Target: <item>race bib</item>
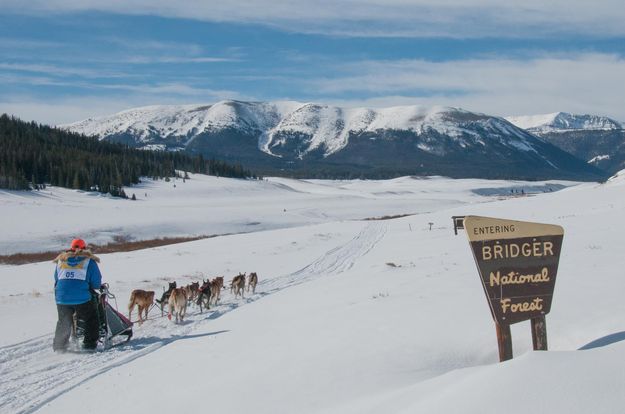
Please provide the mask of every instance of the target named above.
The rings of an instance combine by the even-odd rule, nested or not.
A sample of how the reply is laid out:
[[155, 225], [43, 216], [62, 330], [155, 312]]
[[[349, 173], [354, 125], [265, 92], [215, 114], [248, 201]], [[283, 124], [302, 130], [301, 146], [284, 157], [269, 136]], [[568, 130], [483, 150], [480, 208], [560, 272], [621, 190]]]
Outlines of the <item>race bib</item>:
[[73, 266], [70, 265], [66, 262], [61, 262], [58, 268], [57, 275], [59, 280], [63, 279], [68, 280], [80, 280], [85, 281], [87, 277], [87, 271], [90, 259], [86, 259]]

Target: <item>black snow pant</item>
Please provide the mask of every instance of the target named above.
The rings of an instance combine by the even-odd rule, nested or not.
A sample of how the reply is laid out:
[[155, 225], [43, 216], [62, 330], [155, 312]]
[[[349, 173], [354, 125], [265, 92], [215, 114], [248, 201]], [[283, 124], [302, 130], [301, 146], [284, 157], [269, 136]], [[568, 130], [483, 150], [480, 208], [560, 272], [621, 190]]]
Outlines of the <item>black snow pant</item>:
[[55, 336], [53, 342], [53, 349], [56, 351], [63, 351], [67, 349], [69, 340], [73, 327], [74, 313], [76, 313], [77, 320], [84, 324], [84, 332], [83, 347], [86, 349], [95, 349], [99, 338], [99, 320], [97, 310], [97, 304], [93, 299], [82, 304], [74, 305], [65, 305], [57, 304], [58, 320], [56, 327]]

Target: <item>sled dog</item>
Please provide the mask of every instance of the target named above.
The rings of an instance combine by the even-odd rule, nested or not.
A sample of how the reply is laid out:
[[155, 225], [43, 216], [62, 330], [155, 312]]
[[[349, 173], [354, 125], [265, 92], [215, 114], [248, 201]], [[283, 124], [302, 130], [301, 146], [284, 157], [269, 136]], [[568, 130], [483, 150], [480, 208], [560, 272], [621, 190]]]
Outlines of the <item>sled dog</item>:
[[192, 301], [192, 300], [196, 299], [197, 296], [199, 292], [199, 286], [200, 288], [199, 282], [194, 282], [192, 283], [186, 287], [187, 295], [188, 300]]
[[131, 292], [130, 300], [128, 305], [129, 313], [129, 319], [131, 319], [131, 314], [136, 304], [138, 308], [139, 318], [139, 324], [142, 324], [143, 320], [142, 317], [142, 311], [145, 315], [145, 320], [147, 320], [149, 308], [153, 305], [155, 292], [153, 291], [148, 291], [137, 289]]
[[220, 293], [224, 286], [224, 277], [222, 276], [218, 276], [220, 277], [215, 277], [211, 282], [211, 299], [214, 305], [215, 304], [220, 300]]
[[199, 287], [197, 297], [196, 303], [200, 308], [200, 313], [202, 313], [202, 307], [204, 306], [208, 309], [210, 309], [211, 296], [212, 292], [212, 286], [211, 282], [207, 280], [203, 280], [203, 284]]
[[234, 277], [231, 282], [231, 293], [234, 293], [235, 297], [235, 298], [240, 295], [242, 299], [243, 297], [244, 299], [244, 293], [243, 295], [245, 283], [245, 273], [241, 274], [240, 272], [240, 274]]
[[248, 284], [247, 291], [249, 292], [251, 288], [253, 295], [255, 292], [256, 286], [258, 282], [258, 277], [256, 272], [252, 272], [248, 277]]
[[163, 292], [163, 293], [160, 300], [156, 298], [156, 302], [158, 303], [161, 310], [161, 316], [165, 315], [164, 314], [164, 309], [168, 302], [171, 291], [177, 287], [176, 281], [172, 282], [169, 282], [169, 286], [167, 290]]
[[171, 321], [172, 313], [175, 317], [176, 323], [182, 322], [184, 317], [186, 313], [187, 303], [187, 299], [186, 294], [184, 288], [176, 288], [171, 291], [168, 302], [169, 304], [169, 310], [168, 317]]

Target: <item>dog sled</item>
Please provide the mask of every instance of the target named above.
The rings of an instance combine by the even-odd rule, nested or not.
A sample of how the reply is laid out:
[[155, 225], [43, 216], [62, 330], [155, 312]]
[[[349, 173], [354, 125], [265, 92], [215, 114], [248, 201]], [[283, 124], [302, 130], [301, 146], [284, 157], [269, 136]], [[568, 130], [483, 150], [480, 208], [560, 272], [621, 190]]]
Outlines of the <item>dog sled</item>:
[[[115, 295], [110, 292], [108, 284], [104, 283], [101, 287], [99, 292], [93, 292], [95, 300], [97, 300], [97, 309], [99, 332], [99, 338], [98, 342], [101, 343], [104, 350], [128, 341], [132, 338], [133, 332], [132, 328], [133, 322], [116, 310], [117, 306], [113, 307], [109, 300], [110, 299], [117, 301]], [[73, 335], [75, 342], [78, 342], [78, 338], [84, 336], [84, 327], [82, 321], [74, 319], [75, 324]]]

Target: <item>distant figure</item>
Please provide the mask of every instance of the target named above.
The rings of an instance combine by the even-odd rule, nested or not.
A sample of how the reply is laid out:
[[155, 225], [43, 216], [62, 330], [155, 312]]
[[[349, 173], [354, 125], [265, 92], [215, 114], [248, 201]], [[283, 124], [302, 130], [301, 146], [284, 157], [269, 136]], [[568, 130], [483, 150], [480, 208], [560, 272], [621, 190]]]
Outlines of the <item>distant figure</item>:
[[74, 239], [71, 244], [70, 249], [58, 255], [54, 260], [56, 267], [54, 275], [55, 283], [55, 296], [57, 307], [58, 317], [53, 344], [53, 350], [59, 352], [66, 352], [74, 321], [74, 313], [76, 318], [84, 322], [84, 333], [83, 348], [89, 350], [95, 350], [99, 336], [99, 324], [97, 310], [97, 302], [91, 292], [101, 287], [101, 274], [98, 266], [99, 258], [95, 256], [88, 250], [85, 241], [81, 239]]

